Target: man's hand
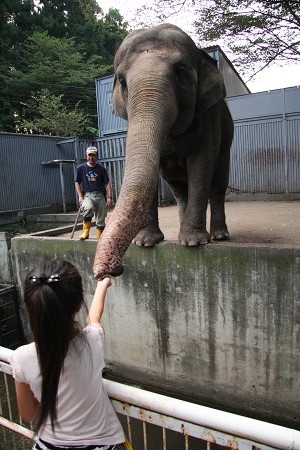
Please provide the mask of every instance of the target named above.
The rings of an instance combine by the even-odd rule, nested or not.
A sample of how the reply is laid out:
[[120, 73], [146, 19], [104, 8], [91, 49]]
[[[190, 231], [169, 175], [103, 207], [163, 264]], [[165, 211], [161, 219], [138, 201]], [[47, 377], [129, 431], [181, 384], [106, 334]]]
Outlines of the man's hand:
[[111, 197], [107, 197], [106, 204], [106, 205], [108, 208], [112, 208], [112, 204], [113, 206], [112, 202], [112, 198]]

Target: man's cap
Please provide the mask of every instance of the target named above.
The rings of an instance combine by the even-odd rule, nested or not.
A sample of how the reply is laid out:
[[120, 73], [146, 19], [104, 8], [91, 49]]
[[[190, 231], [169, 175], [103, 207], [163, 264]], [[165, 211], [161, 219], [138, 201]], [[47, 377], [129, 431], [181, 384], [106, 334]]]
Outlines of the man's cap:
[[91, 146], [86, 149], [86, 154], [98, 154], [98, 151], [96, 147]]

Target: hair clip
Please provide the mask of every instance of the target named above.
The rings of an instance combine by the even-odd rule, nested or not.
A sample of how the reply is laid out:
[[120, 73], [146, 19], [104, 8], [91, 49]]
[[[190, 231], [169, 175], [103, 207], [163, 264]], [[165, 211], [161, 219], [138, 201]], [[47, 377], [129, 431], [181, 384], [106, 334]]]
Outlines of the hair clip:
[[58, 274], [54, 274], [50, 276], [47, 281], [48, 283], [60, 281], [60, 276]]
[[29, 277], [29, 281], [34, 282], [46, 283], [50, 283], [60, 281], [60, 276], [57, 274], [49, 275], [51, 276], [44, 274], [46, 273], [42, 273], [39, 277], [34, 276], [34, 275]]

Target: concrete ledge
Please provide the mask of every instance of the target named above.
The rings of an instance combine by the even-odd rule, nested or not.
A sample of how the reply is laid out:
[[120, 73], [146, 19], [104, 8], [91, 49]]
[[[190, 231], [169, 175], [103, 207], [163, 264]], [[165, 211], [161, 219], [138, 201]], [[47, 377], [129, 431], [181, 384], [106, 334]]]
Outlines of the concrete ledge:
[[239, 192], [233, 188], [233, 190], [226, 194], [225, 201], [228, 202], [236, 202], [243, 201], [241, 202], [258, 201], [291, 201], [300, 200], [300, 193], [284, 193], [280, 194], [262, 193], [247, 193]]
[[[106, 359], [109, 368], [108, 377], [117, 380], [122, 380], [183, 399], [298, 429], [300, 425], [299, 409], [300, 389], [299, 384], [300, 362], [300, 309], [299, 290], [300, 250], [286, 245], [216, 243], [198, 248], [185, 248], [173, 242], [164, 242], [153, 248], [141, 248], [131, 245], [124, 258], [125, 270], [109, 290], [104, 318], [106, 334]], [[95, 286], [92, 270], [96, 241], [83, 241], [45, 237], [28, 236], [12, 238], [11, 254], [17, 283], [21, 288], [26, 274], [39, 258], [63, 257], [69, 260], [77, 266], [83, 275], [87, 302], [90, 303]]]

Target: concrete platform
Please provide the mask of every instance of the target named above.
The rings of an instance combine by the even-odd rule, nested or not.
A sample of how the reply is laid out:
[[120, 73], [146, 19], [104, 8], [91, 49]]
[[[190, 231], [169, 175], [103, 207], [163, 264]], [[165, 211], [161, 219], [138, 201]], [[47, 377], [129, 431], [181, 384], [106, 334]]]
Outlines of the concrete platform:
[[[271, 244], [289, 246], [296, 248], [300, 248], [300, 200], [294, 201], [278, 201], [226, 202], [226, 210], [227, 222], [231, 238], [229, 242], [239, 244]], [[172, 205], [158, 208], [160, 226], [165, 236], [165, 241], [176, 241], [179, 228], [178, 210], [177, 205]], [[76, 213], [69, 213], [71, 214], [44, 215], [44, 220], [48, 215], [48, 221], [52, 217], [51, 221], [70, 221], [73, 225], [76, 217]], [[81, 232], [81, 217], [78, 228], [75, 232], [74, 239], [78, 239]], [[95, 227], [92, 227], [90, 235], [91, 240], [95, 237]], [[58, 237], [65, 237], [72, 234], [69, 229], [68, 232], [60, 234]], [[216, 241], [211, 245], [219, 245]], [[108, 212], [108, 220], [111, 213], [112, 212]]]

